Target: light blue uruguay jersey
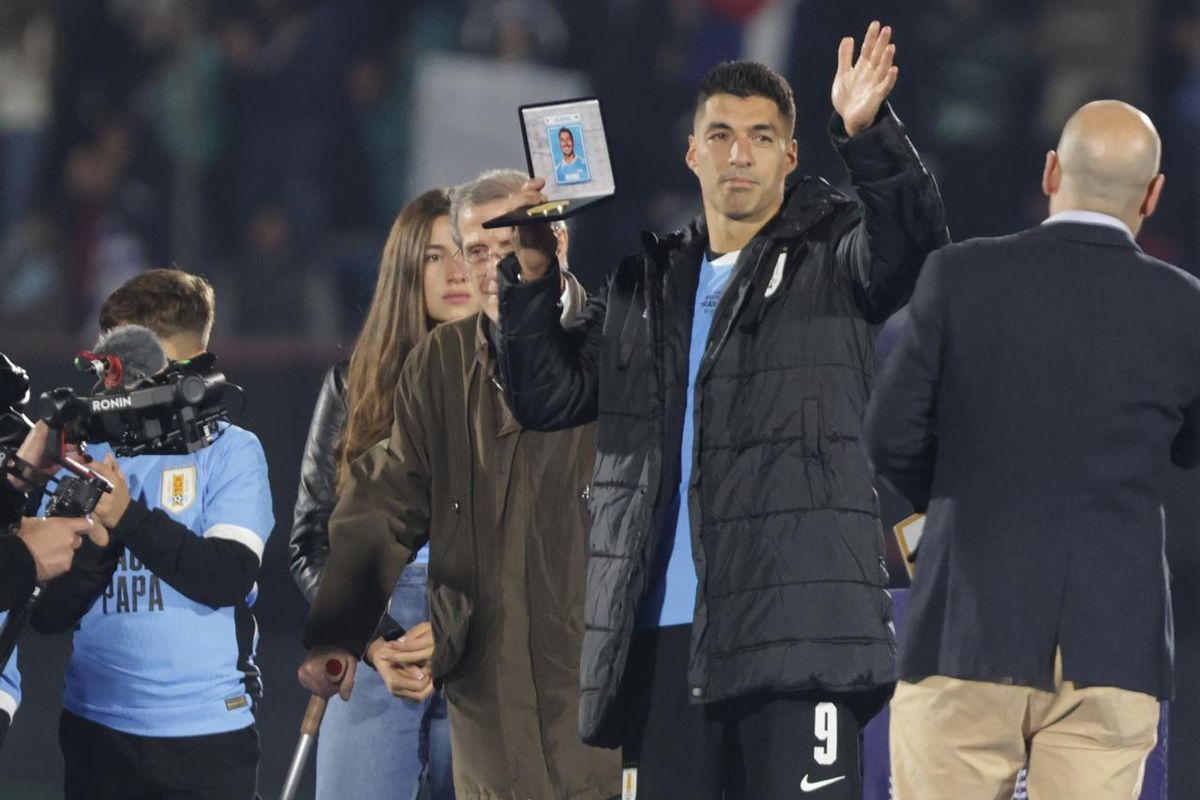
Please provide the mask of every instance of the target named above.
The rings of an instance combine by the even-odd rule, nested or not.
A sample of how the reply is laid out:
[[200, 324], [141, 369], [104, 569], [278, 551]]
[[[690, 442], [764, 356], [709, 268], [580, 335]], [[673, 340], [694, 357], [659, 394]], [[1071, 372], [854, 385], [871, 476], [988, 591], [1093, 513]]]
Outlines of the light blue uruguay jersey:
[[[113, 729], [142, 736], [167, 737], [220, 733], [245, 728], [253, 723], [252, 705], [261, 693], [260, 673], [253, 660], [258, 638], [256, 624], [250, 612], [258, 586], [238, 606], [215, 609], [187, 598], [144, 567], [133, 554], [126, 551], [105, 591], [83, 617], [73, 639], [73, 651], [65, 678], [64, 707], [73, 713]], [[191, 454], [117, 458], [129, 484], [131, 497], [167, 513], [197, 536], [230, 539], [249, 547], [260, 559], [274, 522], [265, 456], [256, 436], [236, 426], [226, 425], [213, 445]], [[88, 451], [101, 460], [110, 449], [99, 444]]]

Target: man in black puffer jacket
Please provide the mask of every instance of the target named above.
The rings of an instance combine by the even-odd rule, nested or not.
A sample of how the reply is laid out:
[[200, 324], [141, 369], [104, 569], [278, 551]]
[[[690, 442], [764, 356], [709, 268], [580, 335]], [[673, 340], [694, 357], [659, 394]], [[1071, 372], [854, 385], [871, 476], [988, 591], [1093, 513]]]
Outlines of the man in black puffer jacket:
[[[877, 499], [858, 440], [873, 369], [874, 328], [907, 301], [926, 253], [948, 242], [942, 199], [885, 99], [896, 79], [889, 29], [871, 24], [856, 64], [850, 38], [840, 46], [831, 135], [861, 199], [857, 204], [819, 179], [806, 178], [785, 189], [785, 177], [797, 166], [792, 91], [781, 77], [762, 65], [739, 61], [714, 67], [701, 84], [686, 162], [699, 177], [706, 213], [684, 232], [646, 239], [643, 254], [625, 259], [570, 332], [557, 325], [557, 268], [538, 228], [522, 230], [521, 250], [501, 264], [499, 348], [509, 404], [522, 425], [553, 430], [599, 418], [581, 681], [580, 729], [585, 741], [624, 748], [628, 786], [647, 798], [793, 797], [797, 788], [824, 797], [860, 797], [859, 731], [891, 693], [895, 647]], [[536, 202], [540, 184], [533, 182], [512, 203]]]

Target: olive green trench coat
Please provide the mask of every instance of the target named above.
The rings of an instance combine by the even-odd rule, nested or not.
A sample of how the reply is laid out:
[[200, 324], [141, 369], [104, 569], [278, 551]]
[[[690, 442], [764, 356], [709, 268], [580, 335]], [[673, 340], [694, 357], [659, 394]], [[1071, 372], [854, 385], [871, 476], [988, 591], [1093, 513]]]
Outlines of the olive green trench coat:
[[621, 764], [618, 752], [584, 746], [578, 738], [579, 666], [589, 525], [587, 502], [595, 448], [594, 425], [547, 433], [522, 430], [510, 413], [492, 373], [480, 316], [435, 328], [408, 356], [397, 391], [395, 420], [390, 437], [356, 460], [330, 522], [330, 554], [304, 637], [307, 647], [331, 645], [362, 653], [386, 605], [402, 568], [427, 540], [429, 547], [429, 596], [435, 648], [432, 670], [448, 701], [456, 792], [460, 800], [605, 800], [620, 793]]

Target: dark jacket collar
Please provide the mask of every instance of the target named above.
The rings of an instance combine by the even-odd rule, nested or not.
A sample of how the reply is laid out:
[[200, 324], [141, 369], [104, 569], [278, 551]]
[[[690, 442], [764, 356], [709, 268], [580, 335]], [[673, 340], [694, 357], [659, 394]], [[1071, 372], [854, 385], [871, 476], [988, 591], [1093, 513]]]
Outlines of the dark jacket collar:
[[1126, 232], [1111, 226], [1091, 223], [1069, 221], [1043, 224], [1032, 230], [1038, 233], [1065, 240], [1087, 244], [1135, 250], [1141, 253], [1141, 248]]
[[[751, 241], [751, 245], [758, 241], [789, 239], [799, 236], [841, 207], [852, 204], [852, 200], [821, 178], [803, 176], [786, 189], [783, 204], [779, 213], [764, 225]], [[699, 258], [699, 254], [707, 242], [707, 228], [704, 215], [700, 213], [685, 228], [662, 236], [647, 232], [642, 235], [645, 251], [661, 263], [668, 254], [675, 255], [674, 261], [688, 263]], [[696, 259], [688, 257], [694, 254]]]
[[775, 240], [796, 238], [841, 207], [854, 202], [823, 179], [805, 175], [786, 192], [781, 210], [755, 237]]

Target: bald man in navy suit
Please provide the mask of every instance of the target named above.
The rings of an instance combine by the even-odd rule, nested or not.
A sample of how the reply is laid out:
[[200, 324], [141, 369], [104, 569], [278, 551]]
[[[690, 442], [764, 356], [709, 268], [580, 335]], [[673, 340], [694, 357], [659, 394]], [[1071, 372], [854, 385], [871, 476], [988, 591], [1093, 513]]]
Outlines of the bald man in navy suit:
[[865, 419], [867, 448], [877, 475], [927, 514], [902, 639], [890, 734], [896, 799], [1011, 798], [1018, 770], [1029, 759], [1028, 792], [1034, 798], [1105, 800], [1138, 796], [1146, 757], [1155, 744], [1160, 700], [1172, 694], [1172, 619], [1165, 558], [1162, 483], [1169, 464], [1192, 468], [1200, 462], [1200, 280], [1141, 251], [1134, 239], [1162, 190], [1159, 137], [1146, 114], [1117, 101], [1098, 101], [1078, 110], [1065, 126], [1058, 149], [1048, 153], [1042, 182], [1051, 213], [1042, 225], [1014, 235], [954, 244], [930, 255], [911, 300], [909, 321], [879, 379]]

